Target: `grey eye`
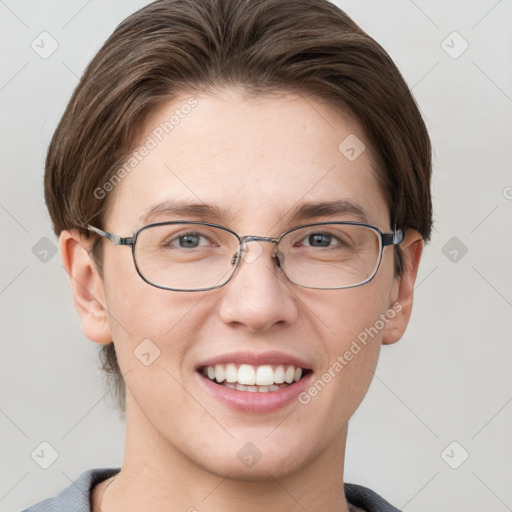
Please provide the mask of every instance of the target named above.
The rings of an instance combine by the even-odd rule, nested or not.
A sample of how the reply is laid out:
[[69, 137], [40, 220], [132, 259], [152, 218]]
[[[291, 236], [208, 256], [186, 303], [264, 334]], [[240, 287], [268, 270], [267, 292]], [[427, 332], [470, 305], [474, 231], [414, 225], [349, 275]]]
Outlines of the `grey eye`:
[[331, 244], [332, 240], [332, 236], [331, 235], [319, 233], [314, 233], [316, 234], [310, 234], [308, 237], [308, 244], [313, 247], [327, 247]]
[[197, 234], [189, 234], [181, 236], [178, 239], [179, 246], [185, 248], [194, 248], [199, 246], [200, 244], [201, 235]]

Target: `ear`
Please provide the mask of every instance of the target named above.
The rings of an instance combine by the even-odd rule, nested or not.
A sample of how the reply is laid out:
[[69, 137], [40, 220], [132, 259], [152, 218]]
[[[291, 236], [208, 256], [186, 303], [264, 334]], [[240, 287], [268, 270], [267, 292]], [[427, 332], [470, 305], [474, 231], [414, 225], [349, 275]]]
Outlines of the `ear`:
[[419, 264], [423, 249], [423, 241], [421, 235], [415, 230], [408, 230], [406, 235], [400, 246], [402, 251], [404, 266], [404, 272], [402, 276], [396, 278], [390, 299], [389, 312], [393, 311], [395, 314], [386, 325], [382, 339], [382, 344], [391, 344], [396, 342], [401, 339], [409, 322], [412, 310], [414, 285], [416, 280]]
[[64, 267], [70, 279], [75, 306], [80, 318], [82, 330], [85, 336], [93, 342], [104, 344], [111, 342], [112, 338], [106, 306], [103, 282], [88, 251], [91, 245], [90, 241], [86, 239], [76, 230], [66, 230], [61, 233], [59, 240], [60, 251]]

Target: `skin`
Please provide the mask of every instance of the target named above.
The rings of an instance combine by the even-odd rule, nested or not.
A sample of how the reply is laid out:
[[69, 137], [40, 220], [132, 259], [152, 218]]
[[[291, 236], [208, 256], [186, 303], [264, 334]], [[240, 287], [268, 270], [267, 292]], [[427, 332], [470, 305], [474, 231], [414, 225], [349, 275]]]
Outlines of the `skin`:
[[[296, 511], [301, 507], [311, 511], [347, 511], [342, 481], [348, 421], [364, 397], [375, 369], [381, 345], [399, 341], [410, 318], [414, 283], [422, 250], [421, 235], [410, 230], [402, 245], [407, 271], [400, 279], [393, 274], [393, 247], [386, 248], [376, 277], [364, 286], [342, 290], [311, 290], [291, 284], [271, 260], [272, 244], [261, 244], [262, 251], [252, 263], [243, 263], [233, 280], [218, 290], [191, 293], [168, 291], [147, 285], [135, 271], [130, 249], [104, 241], [104, 275], [101, 279], [87, 251], [90, 242], [73, 231], [64, 231], [59, 239], [64, 266], [70, 275], [74, 298], [84, 334], [99, 345], [114, 341], [127, 389], [127, 429], [124, 461], [120, 473], [103, 497], [103, 512], [190, 510], [230, 512], [236, 510]], [[193, 95], [199, 103], [117, 186], [105, 225], [106, 230], [128, 237], [142, 225], [138, 219], [151, 206], [170, 197], [218, 206], [225, 211], [221, 219], [187, 217], [222, 224], [242, 235], [276, 236], [301, 222], [286, 217], [299, 202], [349, 199], [363, 207], [370, 223], [389, 233], [389, 212], [373, 169], [369, 147], [352, 163], [337, 148], [350, 133], [365, 141], [365, 136], [357, 122], [317, 100], [294, 94], [248, 98], [238, 88]], [[194, 368], [198, 363], [219, 354], [239, 350], [258, 353], [275, 349], [307, 360], [317, 377], [323, 374], [349, 347], [352, 341], [397, 302], [402, 309], [307, 406], [296, 401], [274, 412], [257, 415], [232, 410], [209, 395], [199, 383]], [[185, 95], [163, 106], [147, 120], [140, 142], [189, 98]], [[132, 353], [146, 337], [158, 346], [162, 354], [149, 366], [143, 365]], [[236, 454], [249, 440], [261, 451], [261, 459], [250, 469], [240, 462]], [[108, 480], [96, 486], [91, 499], [98, 508]], [[316, 217], [310, 221], [359, 220], [347, 215], [335, 217]]]

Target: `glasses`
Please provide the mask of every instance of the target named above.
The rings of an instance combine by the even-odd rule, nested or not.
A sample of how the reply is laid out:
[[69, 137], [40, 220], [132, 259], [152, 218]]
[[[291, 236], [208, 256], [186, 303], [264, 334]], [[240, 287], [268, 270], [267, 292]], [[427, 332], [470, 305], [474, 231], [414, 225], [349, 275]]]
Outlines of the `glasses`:
[[340, 289], [356, 287], [368, 282], [375, 276], [380, 264], [384, 247], [401, 243], [403, 239], [402, 230], [396, 230], [392, 233], [383, 233], [378, 227], [358, 222], [324, 222], [298, 226], [286, 231], [276, 238], [257, 236], [241, 236], [226, 227], [210, 223], [191, 221], [170, 221], [150, 224], [140, 228], [130, 237], [122, 237], [89, 225], [87, 229], [119, 245], [131, 246], [136, 271], [146, 283], [159, 288], [176, 291], [205, 291], [222, 287], [232, 279], [243, 260], [247, 263], [253, 262], [263, 251], [262, 247], [248, 246], [248, 242], [269, 242], [275, 244], [272, 259], [291, 282], [302, 287], [317, 289]]

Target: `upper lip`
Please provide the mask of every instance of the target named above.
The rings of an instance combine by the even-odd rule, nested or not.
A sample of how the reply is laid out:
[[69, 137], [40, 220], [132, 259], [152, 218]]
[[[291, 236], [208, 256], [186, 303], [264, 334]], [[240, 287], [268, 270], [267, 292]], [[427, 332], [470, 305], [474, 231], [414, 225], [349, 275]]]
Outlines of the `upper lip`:
[[247, 364], [255, 366], [270, 365], [289, 365], [306, 369], [311, 369], [311, 365], [296, 356], [276, 351], [272, 351], [260, 353], [245, 351], [236, 351], [238, 352], [225, 353], [205, 360], [196, 366], [196, 369], [221, 364], [235, 363], [236, 364]]

